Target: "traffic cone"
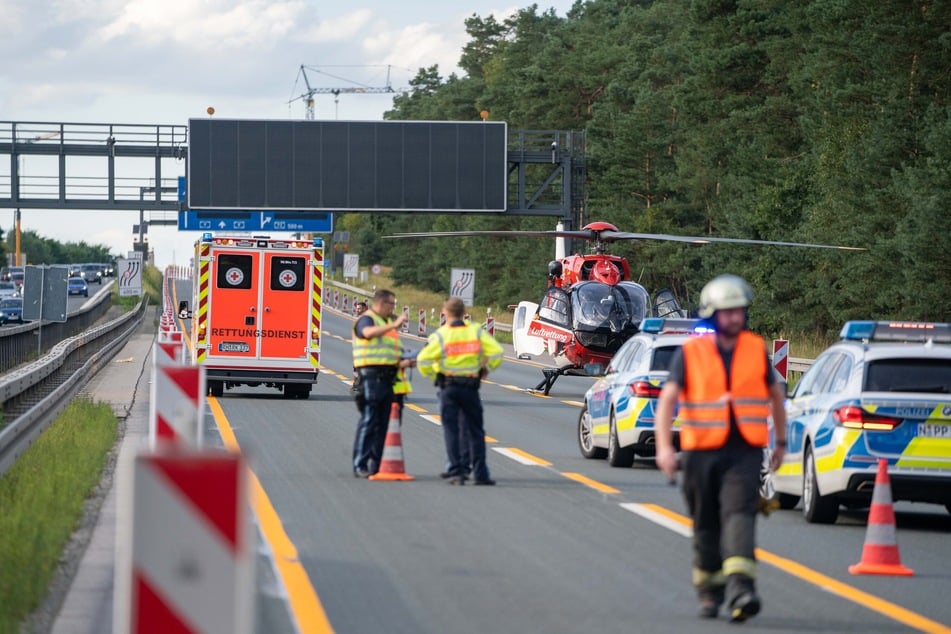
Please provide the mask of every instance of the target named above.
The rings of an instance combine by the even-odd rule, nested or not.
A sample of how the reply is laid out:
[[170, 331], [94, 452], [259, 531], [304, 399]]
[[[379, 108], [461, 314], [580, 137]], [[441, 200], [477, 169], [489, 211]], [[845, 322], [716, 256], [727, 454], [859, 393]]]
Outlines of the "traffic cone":
[[377, 473], [368, 478], [372, 480], [409, 481], [414, 480], [414, 476], [408, 475], [405, 471], [401, 440], [399, 412], [399, 404], [393, 402], [380, 467]]
[[861, 561], [849, 567], [849, 572], [854, 575], [865, 574], [912, 576], [915, 572], [901, 564], [895, 531], [896, 525], [886, 459], [879, 459], [865, 541]]

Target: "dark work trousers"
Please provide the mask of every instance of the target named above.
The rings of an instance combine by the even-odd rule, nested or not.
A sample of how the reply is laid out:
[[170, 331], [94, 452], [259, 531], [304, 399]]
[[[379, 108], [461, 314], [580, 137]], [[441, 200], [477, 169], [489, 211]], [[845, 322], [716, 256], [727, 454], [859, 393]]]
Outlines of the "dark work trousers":
[[473, 479], [478, 480], [488, 480], [490, 476], [487, 468], [483, 413], [483, 409], [477, 388], [448, 384], [440, 392], [441, 410], [441, 417], [448, 460], [447, 472], [452, 475], [466, 475], [469, 471], [470, 463], [463, 460], [462, 449], [464, 443], [468, 444]]
[[370, 372], [362, 376], [363, 399], [364, 401], [362, 413], [357, 425], [353, 451], [353, 470], [364, 470], [375, 473], [379, 468], [384, 447], [390, 411], [393, 400], [393, 374], [379, 374]]
[[[472, 466], [468, 435], [464, 432], [465, 424], [465, 415], [460, 411], [459, 414], [459, 422], [458, 429], [456, 433], [459, 440], [459, 452], [460, 464], [463, 466], [462, 475], [470, 475]], [[451, 463], [447, 460], [445, 467], [445, 473], [451, 473]], [[436, 394], [437, 398], [442, 402], [441, 397], [442, 388], [437, 387]]]
[[760, 477], [763, 455], [762, 448], [750, 446], [744, 443], [732, 443], [718, 450], [686, 451], [681, 455], [684, 474], [683, 491], [694, 524], [693, 529], [694, 567], [712, 574], [720, 571], [724, 560], [731, 557], [741, 557], [755, 561], [755, 521], [758, 508]]

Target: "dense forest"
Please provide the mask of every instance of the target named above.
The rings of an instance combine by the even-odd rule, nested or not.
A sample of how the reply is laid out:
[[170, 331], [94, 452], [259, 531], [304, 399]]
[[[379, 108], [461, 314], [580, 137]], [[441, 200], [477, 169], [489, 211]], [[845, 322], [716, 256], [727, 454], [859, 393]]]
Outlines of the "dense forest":
[[[20, 246], [21, 252], [27, 256], [27, 263], [32, 265], [45, 264], [68, 264], [92, 262], [112, 262], [115, 258], [106, 245], [90, 245], [83, 241], [77, 242], [62, 243], [55, 240], [43, 237], [32, 231], [21, 231], [21, 241]], [[15, 252], [15, 236], [12, 231], [5, 236], [0, 230], [0, 260], [7, 263], [8, 255]]]
[[[419, 69], [409, 92], [395, 98], [388, 120], [478, 120], [483, 109], [513, 130], [583, 130], [587, 172], [584, 211], [575, 226], [601, 219], [628, 231], [825, 243], [865, 247], [868, 252], [843, 252], [795, 248], [683, 244], [652, 241], [616, 244], [612, 251], [629, 257], [635, 277], [650, 290], [671, 287], [686, 306], [695, 307], [702, 285], [714, 274], [733, 271], [749, 279], [757, 294], [751, 324], [762, 333], [836, 331], [844, 320], [856, 318], [948, 320], [951, 315], [951, 47], [951, 3], [939, 0], [852, 2], [847, 0], [579, 0], [564, 18], [533, 5], [503, 21], [474, 15], [465, 21], [469, 40], [461, 52], [462, 76], [441, 77], [438, 67]], [[504, 218], [483, 215], [429, 216], [349, 214], [340, 227], [351, 231], [351, 249], [368, 261], [393, 265], [395, 280], [435, 290], [448, 289], [450, 267], [471, 267], [477, 270], [476, 303], [501, 305], [540, 297], [554, 245], [539, 239], [492, 240], [481, 238], [384, 240], [380, 237], [398, 231], [554, 228], [555, 218]]]

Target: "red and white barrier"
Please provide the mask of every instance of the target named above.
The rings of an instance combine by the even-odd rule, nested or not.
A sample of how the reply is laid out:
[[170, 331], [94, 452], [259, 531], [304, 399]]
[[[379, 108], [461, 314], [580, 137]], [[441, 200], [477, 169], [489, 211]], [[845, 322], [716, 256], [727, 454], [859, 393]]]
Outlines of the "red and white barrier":
[[151, 387], [149, 430], [150, 447], [154, 449], [160, 444], [167, 443], [189, 447], [201, 447], [203, 433], [202, 420], [205, 404], [206, 385], [204, 368], [200, 366], [168, 365], [155, 365]]
[[116, 579], [115, 631], [137, 633], [186, 632], [251, 634], [254, 626], [254, 584], [252, 535], [249, 519], [247, 464], [241, 454], [176, 449], [137, 456], [133, 466], [131, 517], [117, 562]]
[[409, 306], [403, 306], [402, 313], [405, 319], [401, 329], [402, 332], [407, 333], [409, 332], [409, 320], [410, 310]]
[[773, 340], [773, 351], [772, 362], [773, 366], [781, 376], [785, 382], [787, 379], [787, 374], [789, 347], [789, 340]]
[[418, 335], [422, 337], [426, 335], [426, 310], [422, 308], [418, 310]]

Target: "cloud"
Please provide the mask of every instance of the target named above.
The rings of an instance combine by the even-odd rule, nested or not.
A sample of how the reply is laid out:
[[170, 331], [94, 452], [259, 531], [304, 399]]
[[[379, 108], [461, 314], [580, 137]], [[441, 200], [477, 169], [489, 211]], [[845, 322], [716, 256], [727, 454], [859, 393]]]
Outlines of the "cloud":
[[318, 26], [305, 38], [317, 42], [330, 42], [351, 40], [369, 25], [374, 15], [369, 9], [360, 9], [343, 15], [321, 20]]
[[380, 63], [409, 68], [428, 67], [438, 63], [442, 75], [446, 75], [456, 68], [461, 49], [466, 40], [464, 34], [455, 33], [439, 25], [424, 22], [407, 26], [399, 29], [382, 30], [362, 40], [362, 47], [370, 57], [379, 59]]
[[306, 20], [307, 5], [303, 0], [283, 0], [279, 1], [251, 0], [240, 2], [233, 0], [131, 0], [124, 4], [116, 17], [97, 30], [89, 41], [107, 43], [119, 38], [133, 39], [153, 46], [167, 42], [182, 44], [195, 49], [234, 49], [248, 46], [270, 48], [277, 45], [302, 22]]

